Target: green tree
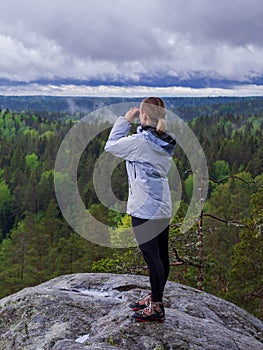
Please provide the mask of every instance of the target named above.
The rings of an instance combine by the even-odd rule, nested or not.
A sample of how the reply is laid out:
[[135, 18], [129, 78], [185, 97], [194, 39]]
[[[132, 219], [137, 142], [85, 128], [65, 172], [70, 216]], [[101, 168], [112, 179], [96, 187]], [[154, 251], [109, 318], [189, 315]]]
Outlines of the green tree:
[[186, 197], [189, 204], [190, 201], [192, 196], [193, 190], [193, 176], [194, 175], [190, 174], [185, 181], [185, 189]]
[[94, 249], [94, 244], [86, 240], [78, 234], [74, 232], [72, 232], [69, 238], [62, 237], [59, 241], [55, 248], [56, 252], [56, 259], [55, 264], [56, 268], [54, 274], [54, 275], [58, 275], [91, 271], [92, 262], [96, 258], [94, 253], [97, 249]]
[[[249, 173], [243, 172], [244, 173], [237, 174], [238, 178], [230, 178], [224, 183], [219, 184], [213, 191], [207, 203], [207, 213], [208, 213], [226, 221], [242, 221], [247, 217], [251, 216], [250, 196], [258, 189], [253, 183], [251, 175]], [[228, 267], [230, 266], [230, 256], [232, 255], [234, 243], [235, 244], [239, 242], [239, 235], [240, 229], [238, 225], [226, 225], [225, 223], [209, 218], [205, 218], [204, 223], [204, 229], [208, 232], [206, 242], [206, 248], [216, 256], [218, 260], [223, 266]]]
[[55, 196], [54, 185], [54, 171], [52, 170], [45, 170], [41, 176], [40, 180], [37, 185], [37, 192], [39, 200], [39, 206], [40, 210], [46, 210], [51, 200], [54, 200]]
[[252, 216], [248, 223], [256, 226], [254, 231], [246, 229], [241, 232], [240, 237], [240, 241], [234, 248], [234, 252], [232, 256], [232, 267], [230, 273], [231, 279], [229, 289], [228, 297], [232, 301], [251, 312], [261, 319], [263, 318], [262, 289], [263, 283], [263, 274], [262, 276], [263, 266], [262, 254], [263, 248], [263, 234], [262, 230], [263, 226], [263, 189], [260, 189], [259, 192], [251, 196]]
[[2, 284], [1, 292], [2, 296], [11, 293], [13, 293], [24, 287], [34, 284], [35, 279], [35, 275], [32, 270], [34, 265], [31, 263], [34, 256], [31, 251], [35, 249], [32, 239], [35, 226], [34, 223], [34, 218], [29, 214], [25, 219], [25, 220], [18, 223], [17, 228], [12, 231], [11, 235], [2, 242], [0, 256], [1, 262], [0, 279]]
[[32, 171], [33, 170], [37, 168], [39, 164], [38, 157], [35, 153], [30, 154], [26, 155], [25, 159], [26, 163], [26, 167], [30, 170]]
[[0, 179], [0, 230], [2, 233], [0, 239], [0, 240], [6, 237], [7, 232], [11, 229], [13, 222], [13, 212], [12, 214], [13, 208], [13, 201], [14, 199], [7, 184], [3, 180], [1, 181]]
[[230, 174], [230, 169], [229, 165], [226, 161], [222, 160], [217, 160], [213, 165], [213, 173], [214, 179], [219, 180], [221, 180], [229, 176]]

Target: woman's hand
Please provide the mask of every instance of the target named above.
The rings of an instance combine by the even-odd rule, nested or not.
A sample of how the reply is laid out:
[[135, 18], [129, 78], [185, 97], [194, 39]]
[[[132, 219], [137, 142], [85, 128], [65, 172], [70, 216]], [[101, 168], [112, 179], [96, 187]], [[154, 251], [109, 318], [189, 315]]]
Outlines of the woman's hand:
[[135, 107], [131, 107], [127, 113], [126, 113], [124, 117], [125, 117], [125, 119], [131, 123], [135, 120], [134, 119], [138, 118], [140, 113], [140, 112], [139, 108]]

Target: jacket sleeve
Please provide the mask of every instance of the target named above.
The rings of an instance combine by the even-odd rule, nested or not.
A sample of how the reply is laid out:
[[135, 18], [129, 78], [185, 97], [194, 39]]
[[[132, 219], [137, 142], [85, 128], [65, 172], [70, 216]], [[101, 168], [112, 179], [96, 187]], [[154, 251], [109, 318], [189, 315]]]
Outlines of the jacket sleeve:
[[131, 136], [127, 136], [131, 128], [131, 124], [123, 117], [119, 117], [115, 123], [111, 131], [107, 142], [104, 149], [107, 152], [109, 152], [118, 157], [123, 159], [132, 161], [137, 160], [142, 157], [142, 147], [139, 147], [140, 142], [135, 138]]

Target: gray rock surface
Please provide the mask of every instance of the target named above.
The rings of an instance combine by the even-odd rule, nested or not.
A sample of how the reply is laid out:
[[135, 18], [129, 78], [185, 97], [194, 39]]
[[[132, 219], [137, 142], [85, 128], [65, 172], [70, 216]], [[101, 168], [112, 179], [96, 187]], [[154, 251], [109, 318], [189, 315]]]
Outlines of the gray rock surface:
[[242, 309], [230, 303], [206, 293], [169, 281], [166, 288], [166, 320], [162, 323], [136, 323], [131, 319], [132, 312], [128, 305], [135, 298], [149, 290], [149, 284], [148, 277], [134, 275], [92, 274], [87, 273], [62, 276], [32, 288], [27, 288], [11, 296], [6, 297], [0, 300], [0, 318], [1, 326], [0, 349], [11, 350], [106, 350], [169, 350], [175, 349], [182, 350], [263, 350], [263, 323]]

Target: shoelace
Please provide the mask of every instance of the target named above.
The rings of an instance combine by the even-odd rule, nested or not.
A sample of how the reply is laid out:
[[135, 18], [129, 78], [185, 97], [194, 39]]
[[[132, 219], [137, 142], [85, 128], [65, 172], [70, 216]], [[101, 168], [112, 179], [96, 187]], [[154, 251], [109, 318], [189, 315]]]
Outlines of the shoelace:
[[149, 303], [147, 307], [142, 310], [139, 311], [139, 313], [143, 315], [145, 314], [148, 315], [146, 314], [150, 314], [155, 311], [154, 310], [153, 304], [151, 300], [152, 299], [149, 299]]
[[141, 303], [146, 302], [146, 305], [148, 305], [151, 300], [151, 293], [147, 293], [149, 294], [143, 296], [139, 298], [139, 303], [141, 302], [143, 302]]

